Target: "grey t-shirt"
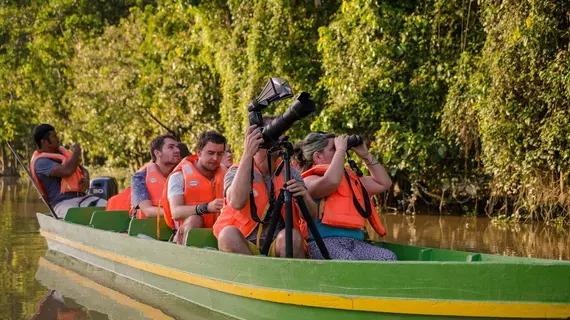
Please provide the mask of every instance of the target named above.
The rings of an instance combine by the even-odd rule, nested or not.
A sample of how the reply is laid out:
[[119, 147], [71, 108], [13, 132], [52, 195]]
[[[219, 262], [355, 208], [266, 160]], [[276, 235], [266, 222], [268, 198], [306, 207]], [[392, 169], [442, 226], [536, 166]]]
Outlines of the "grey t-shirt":
[[[224, 180], [224, 196], [227, 190], [232, 183], [235, 177], [237, 170], [236, 166], [227, 171]], [[299, 182], [304, 185], [304, 181], [299, 171], [295, 168], [291, 166], [291, 177], [295, 179]], [[257, 239], [257, 231], [259, 227], [256, 227], [250, 234], [246, 239], [254, 243], [255, 243]], [[268, 194], [270, 193], [271, 179], [270, 175], [263, 175], [264, 180], [266, 188]], [[274, 239], [278, 234], [284, 227], [284, 223], [281, 221], [277, 226], [274, 235]], [[264, 228], [259, 240], [262, 247], [266, 237], [267, 228]], [[254, 172], [254, 182], [260, 182], [261, 176], [258, 172]], [[275, 197], [277, 195], [279, 189], [283, 186], [274, 186]]]
[[77, 197], [77, 193], [65, 193], [60, 195], [61, 183], [61, 178], [57, 177], [51, 176], [51, 171], [54, 167], [60, 163], [51, 159], [45, 158], [40, 158], [35, 161], [34, 169], [47, 195], [48, 200], [52, 206], [56, 206], [59, 202]]

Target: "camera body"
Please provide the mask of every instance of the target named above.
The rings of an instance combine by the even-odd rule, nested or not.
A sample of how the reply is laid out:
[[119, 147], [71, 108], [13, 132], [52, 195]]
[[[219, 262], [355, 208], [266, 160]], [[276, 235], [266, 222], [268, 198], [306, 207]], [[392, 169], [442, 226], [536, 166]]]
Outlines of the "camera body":
[[248, 117], [249, 125], [255, 125], [261, 127], [263, 126], [263, 119], [262, 110], [268, 106], [266, 105], [264, 106], [258, 103], [258, 102], [255, 98], [248, 106]]

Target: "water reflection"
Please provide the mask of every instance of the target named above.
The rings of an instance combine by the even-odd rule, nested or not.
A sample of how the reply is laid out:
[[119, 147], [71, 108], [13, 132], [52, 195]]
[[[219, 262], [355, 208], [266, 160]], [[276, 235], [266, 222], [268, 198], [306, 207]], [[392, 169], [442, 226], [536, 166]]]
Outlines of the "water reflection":
[[48, 290], [46, 295], [39, 303], [37, 312], [32, 316], [31, 320], [63, 319], [106, 319], [110, 319], [104, 314], [102, 314], [95, 311], [91, 311], [80, 305], [79, 305], [72, 299], [65, 297], [59, 292], [55, 290]]
[[[229, 317], [173, 296], [164, 292], [111, 272], [94, 266], [56, 251], [48, 250], [44, 257], [40, 258], [39, 267], [35, 276], [38, 281], [46, 287], [55, 290], [65, 298], [66, 305], [61, 307], [69, 307], [68, 300], [78, 303], [90, 316], [94, 315], [105, 316], [97, 319], [153, 319], [160, 320], [183, 319], [202, 319], [206, 320], [229, 319]], [[86, 313], [76, 313], [81, 316]], [[90, 317], [84, 319], [95, 319]]]
[[383, 215], [382, 219], [388, 233], [383, 241], [394, 242], [404, 244], [447, 249], [515, 256], [564, 260], [570, 260], [570, 233], [567, 229], [559, 230], [543, 223], [537, 222], [508, 225], [494, 225], [488, 217], [471, 217], [420, 215], [400, 215]]
[[0, 319], [28, 319], [35, 313], [36, 305], [46, 293], [46, 289], [35, 281], [34, 277], [38, 264], [39, 258], [44, 254], [46, 247], [45, 239], [38, 234], [38, 225], [34, 212], [46, 210], [45, 206], [31, 187], [25, 183], [18, 183], [15, 179], [0, 179]]
[[[174, 318], [164, 314], [161, 310], [139, 302], [126, 295], [98, 283], [75, 272], [58, 265], [42, 257], [39, 262], [39, 267], [35, 276], [38, 281], [50, 289], [45, 299], [41, 301], [38, 311], [31, 319], [155, 319], [170, 320]], [[56, 253], [46, 255], [57, 260], [66, 261], [64, 257], [58, 258]]]

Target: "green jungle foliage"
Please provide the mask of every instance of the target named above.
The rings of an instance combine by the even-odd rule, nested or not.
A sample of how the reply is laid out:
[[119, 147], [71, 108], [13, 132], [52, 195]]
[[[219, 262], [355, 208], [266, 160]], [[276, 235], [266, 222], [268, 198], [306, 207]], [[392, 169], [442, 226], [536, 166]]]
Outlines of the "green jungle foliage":
[[[471, 215], [483, 212], [515, 214], [518, 218], [567, 218], [570, 214], [570, 2], [550, 0], [379, 1], [371, 0], [304, 1], [270, 0], [232, 1], [148, 0], [45, 0], [41, 1], [3, 1], [0, 7], [0, 118], [0, 141], [12, 141], [27, 159], [33, 150], [30, 134], [34, 124], [45, 122], [56, 125], [63, 142], [80, 141], [84, 150], [84, 161], [89, 165], [130, 167], [132, 171], [149, 159], [149, 140], [166, 131], [150, 118], [150, 113], [177, 133], [192, 149], [197, 136], [205, 130], [219, 130], [227, 136], [238, 160], [247, 119], [246, 105], [257, 95], [269, 77], [287, 78], [295, 93], [310, 92], [319, 112], [297, 123], [288, 133], [294, 141], [314, 129], [364, 135], [395, 181], [394, 187], [384, 200], [388, 205], [414, 211], [418, 205], [462, 210]], [[2, 142], [1, 170], [8, 174], [15, 164]], [[264, 113], [279, 114], [289, 106], [288, 100], [269, 107]]]

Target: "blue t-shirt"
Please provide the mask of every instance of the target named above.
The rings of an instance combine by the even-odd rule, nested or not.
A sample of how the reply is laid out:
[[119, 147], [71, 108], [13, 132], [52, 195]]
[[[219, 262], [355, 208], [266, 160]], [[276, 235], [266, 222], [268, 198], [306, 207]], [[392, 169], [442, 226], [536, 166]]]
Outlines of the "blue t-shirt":
[[[146, 170], [142, 170], [135, 173], [131, 179], [131, 202], [134, 208], [138, 209], [139, 204], [143, 201], [147, 200], [151, 200], [150, 195], [146, 186], [146, 177], [147, 173]], [[136, 214], [133, 214], [133, 218], [135, 218]]]
[[[320, 218], [315, 219], [315, 224], [320, 234], [321, 238], [332, 237], [348, 237], [353, 238], [359, 240], [364, 240], [364, 232], [360, 229], [350, 229], [330, 226], [322, 223]], [[309, 229], [309, 240], [314, 240], [312, 233], [311, 233]], [[320, 200], [315, 200], [318, 206]], [[317, 215], [320, 216], [320, 213]]]
[[56, 206], [59, 202], [77, 197], [77, 193], [68, 193], [60, 194], [61, 184], [61, 177], [55, 177], [50, 175], [53, 168], [60, 163], [51, 159], [45, 158], [40, 158], [35, 161], [34, 169], [47, 195], [48, 200], [52, 206]]

